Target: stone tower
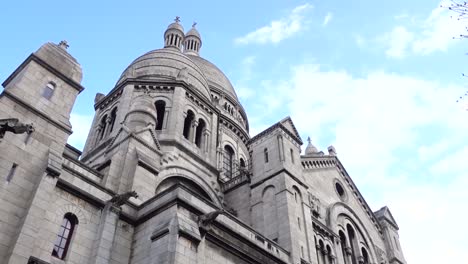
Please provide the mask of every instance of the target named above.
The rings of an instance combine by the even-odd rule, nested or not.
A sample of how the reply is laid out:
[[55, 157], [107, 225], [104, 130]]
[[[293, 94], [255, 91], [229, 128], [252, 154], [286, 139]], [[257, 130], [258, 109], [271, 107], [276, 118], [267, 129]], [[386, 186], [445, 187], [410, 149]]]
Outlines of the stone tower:
[[70, 121], [70, 114], [76, 98], [83, 88], [80, 84], [82, 77], [81, 67], [77, 62], [67, 51], [68, 44], [64, 41], [58, 44], [46, 43], [24, 61], [10, 76], [3, 84], [4, 90], [0, 96], [0, 111], [2, 117], [15, 118], [23, 123], [32, 124], [34, 132], [18, 135], [6, 133], [0, 144], [1, 175], [7, 175], [7, 179], [0, 182], [0, 214], [3, 219], [0, 226], [0, 231], [3, 243], [0, 247], [0, 258], [7, 263], [26, 263], [28, 258], [38, 251], [38, 247], [53, 245], [56, 230], [55, 226], [51, 226], [51, 219], [40, 217], [46, 214], [47, 208], [53, 202], [51, 196], [62, 170], [62, 158], [68, 138], [72, 132]]

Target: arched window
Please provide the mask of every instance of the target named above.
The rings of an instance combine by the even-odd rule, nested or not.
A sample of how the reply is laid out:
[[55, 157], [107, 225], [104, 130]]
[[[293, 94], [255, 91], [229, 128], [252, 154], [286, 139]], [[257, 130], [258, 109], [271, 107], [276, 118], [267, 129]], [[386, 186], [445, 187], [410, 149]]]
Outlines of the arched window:
[[70, 213], [66, 213], [64, 217], [58, 233], [55, 241], [53, 250], [51, 255], [60, 259], [64, 259], [70, 246], [70, 242], [74, 232], [75, 228], [78, 223], [78, 219], [74, 214]]
[[266, 147], [264, 150], [264, 157], [265, 163], [268, 163], [269, 161], [268, 150]]
[[346, 238], [345, 234], [341, 231], [339, 231], [340, 242], [342, 254], [343, 256], [344, 264], [348, 264], [346, 250]]
[[203, 133], [205, 129], [206, 125], [204, 120], [203, 119], [199, 119], [197, 128], [196, 129], [195, 140], [195, 144], [200, 148], [201, 148], [203, 141]]
[[157, 119], [156, 130], [162, 130], [163, 126], [164, 119], [165, 113], [165, 109], [166, 105], [165, 101], [161, 100], [159, 100], [155, 102], [156, 111], [157, 115]]
[[194, 114], [190, 109], [187, 113], [187, 115], [184, 122], [183, 135], [186, 139], [190, 139], [191, 129], [192, 124], [194, 119]]
[[244, 169], [246, 168], [246, 166], [245, 162], [243, 158], [240, 158], [240, 167]]
[[109, 133], [113, 131], [114, 126], [116, 119], [117, 111], [117, 107], [115, 107], [112, 111], [110, 115], [110, 116]]
[[361, 251], [363, 259], [363, 264], [369, 264], [369, 257], [366, 249], [364, 248], [365, 247], [361, 248]]
[[42, 94], [44, 98], [49, 99], [51, 98], [53, 94], [56, 87], [55, 83], [51, 82], [49, 82], [45, 87]]
[[291, 161], [294, 165], [294, 152], [292, 148], [290, 150]]
[[326, 251], [327, 255], [326, 257], [328, 261], [328, 263], [331, 263], [329, 264], [333, 263], [333, 256], [332, 251], [330, 245], [327, 245], [326, 247]]
[[352, 262], [353, 264], [357, 264], [356, 255], [356, 247], [355, 249], [356, 238], [354, 230], [351, 225], [348, 224], [347, 226], [347, 230], [348, 234], [349, 242], [351, 250], [351, 256]]
[[234, 166], [234, 151], [230, 146], [226, 145], [224, 148], [224, 158], [223, 160], [224, 164], [223, 168], [224, 166], [225, 175], [230, 178], [233, 176]]
[[104, 137], [105, 129], [106, 131], [107, 122], [106, 124], [107, 116], [106, 114], [101, 120], [100, 125], [99, 124], [100, 128], [98, 137], [98, 141], [102, 139]]

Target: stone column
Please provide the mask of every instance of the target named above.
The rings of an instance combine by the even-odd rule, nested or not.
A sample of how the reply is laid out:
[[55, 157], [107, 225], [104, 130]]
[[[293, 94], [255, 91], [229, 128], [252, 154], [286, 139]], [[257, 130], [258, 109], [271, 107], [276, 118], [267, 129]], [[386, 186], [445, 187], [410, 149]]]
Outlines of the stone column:
[[193, 143], [195, 143], [196, 131], [197, 125], [198, 127], [198, 122], [194, 120], [194, 122], [193, 120], [191, 126], [189, 130], [190, 131], [189, 134], [189, 141]]
[[99, 264], [108, 263], [110, 259], [113, 242], [115, 237], [116, 227], [119, 215], [121, 209], [108, 202], [102, 211], [98, 230], [95, 241], [94, 240], [93, 250], [90, 263]]

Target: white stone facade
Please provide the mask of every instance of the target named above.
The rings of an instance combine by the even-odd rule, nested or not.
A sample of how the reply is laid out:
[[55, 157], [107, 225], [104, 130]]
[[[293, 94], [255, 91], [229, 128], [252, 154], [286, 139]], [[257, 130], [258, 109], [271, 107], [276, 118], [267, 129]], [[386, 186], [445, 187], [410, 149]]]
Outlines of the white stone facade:
[[[65, 41], [59, 44], [47, 43], [27, 58], [3, 84], [4, 90], [0, 96], [0, 129], [5, 133], [0, 142], [0, 263], [120, 263], [144, 264], [157, 263], [232, 263], [389, 264], [406, 263], [399, 242], [397, 225], [387, 206], [373, 213], [339, 160], [332, 146], [326, 154], [317, 150], [310, 142], [303, 156], [300, 148], [303, 143], [290, 118], [285, 118], [254, 137], [250, 137], [247, 116], [229, 80], [214, 64], [200, 57], [202, 38], [194, 26], [186, 35], [178, 20], [169, 26], [164, 35], [164, 48], [148, 52], [135, 60], [123, 73], [113, 89], [106, 95], [97, 93], [94, 104], [96, 113], [83, 153], [66, 143], [72, 129], [69, 118], [75, 99], [84, 88], [80, 85], [82, 73], [80, 64], [67, 52]], [[32, 124], [34, 131], [22, 131], [6, 118], [14, 118], [22, 124]]]

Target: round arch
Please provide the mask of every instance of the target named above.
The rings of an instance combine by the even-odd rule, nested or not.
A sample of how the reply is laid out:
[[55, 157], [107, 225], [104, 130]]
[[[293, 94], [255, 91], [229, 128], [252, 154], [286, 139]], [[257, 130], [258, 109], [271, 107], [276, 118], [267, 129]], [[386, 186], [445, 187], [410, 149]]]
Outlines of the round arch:
[[[334, 232], [338, 234], [339, 230], [343, 231], [347, 224], [349, 224], [355, 228], [354, 232], [362, 234], [362, 237], [369, 247], [369, 256], [371, 260], [376, 260], [376, 255], [374, 250], [375, 244], [365, 226], [355, 212], [346, 204], [342, 202], [337, 202], [330, 207], [329, 212], [327, 218], [327, 224], [331, 227]], [[346, 217], [345, 223], [345, 227], [338, 224], [338, 219], [342, 217]], [[344, 233], [347, 234], [347, 232]]]
[[187, 181], [186, 183], [190, 182], [201, 189], [198, 190], [206, 194], [209, 198], [208, 200], [215, 204], [217, 206], [221, 208], [222, 207], [222, 203], [220, 199], [217, 195], [213, 187], [212, 187], [202, 178], [189, 169], [178, 166], [169, 166], [163, 171], [158, 175], [158, 180], [156, 183], [155, 193], [160, 185], [163, 181], [169, 178], [176, 177], [179, 179], [183, 179]]

